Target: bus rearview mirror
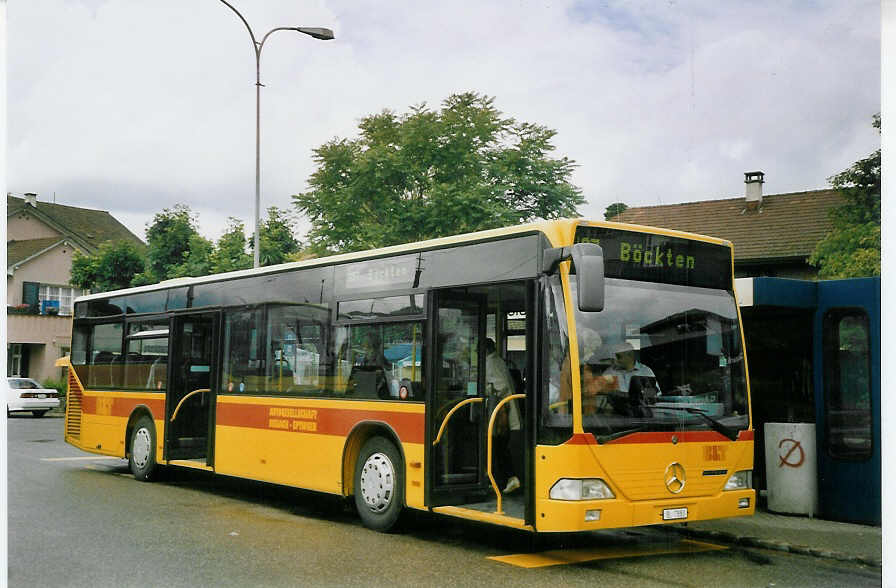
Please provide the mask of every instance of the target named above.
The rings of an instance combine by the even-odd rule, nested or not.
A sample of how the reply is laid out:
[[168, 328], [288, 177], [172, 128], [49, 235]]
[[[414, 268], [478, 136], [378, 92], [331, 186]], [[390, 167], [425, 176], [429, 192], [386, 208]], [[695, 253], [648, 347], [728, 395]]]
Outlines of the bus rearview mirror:
[[578, 243], [572, 246], [571, 255], [576, 272], [576, 279], [578, 303], [579, 310], [585, 312], [599, 312], [603, 310], [604, 304], [604, 260], [602, 248], [598, 244], [588, 243]]
[[604, 304], [604, 261], [602, 248], [598, 244], [588, 243], [578, 243], [570, 247], [553, 248], [544, 251], [544, 272], [549, 274], [554, 272], [562, 261], [572, 259], [576, 273], [577, 304], [580, 311], [587, 312], [599, 312], [603, 310]]

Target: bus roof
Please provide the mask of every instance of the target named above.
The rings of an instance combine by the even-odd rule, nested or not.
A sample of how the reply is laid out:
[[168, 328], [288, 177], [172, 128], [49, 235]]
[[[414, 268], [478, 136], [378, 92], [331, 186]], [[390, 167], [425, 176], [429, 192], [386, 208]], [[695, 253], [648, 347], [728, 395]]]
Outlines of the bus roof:
[[572, 242], [576, 226], [582, 225], [606, 227], [697, 240], [732, 247], [730, 241], [698, 234], [640, 225], [574, 218], [542, 221], [427, 240], [300, 261], [196, 277], [175, 278], [149, 285], [85, 295], [77, 297], [73, 302], [79, 302], [200, 284], [259, 275], [279, 273], [290, 270], [323, 266], [443, 247], [457, 244], [494, 239], [525, 233], [542, 232], [554, 246]]

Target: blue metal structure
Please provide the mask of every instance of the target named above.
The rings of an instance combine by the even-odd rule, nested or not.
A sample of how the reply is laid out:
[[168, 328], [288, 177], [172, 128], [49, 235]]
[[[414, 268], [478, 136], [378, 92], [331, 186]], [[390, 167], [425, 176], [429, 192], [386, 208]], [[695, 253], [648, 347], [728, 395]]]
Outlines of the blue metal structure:
[[[801, 373], [786, 365], [750, 365], [752, 376], [765, 381], [754, 381], [754, 407], [769, 407], [764, 411], [754, 409], [754, 426], [760, 431], [766, 422], [793, 420], [793, 414], [802, 415], [795, 421], [814, 419], [816, 426], [818, 463], [819, 517], [827, 519], [880, 525], [881, 521], [881, 421], [880, 277], [815, 282], [765, 277], [739, 279], [737, 287], [742, 306], [751, 308], [744, 314], [744, 325], [748, 340], [748, 358], [778, 356], [781, 349], [770, 349], [782, 341], [802, 341], [806, 343], [805, 356], [812, 366]], [[762, 394], [781, 393], [786, 400], [786, 415], [782, 404], [765, 403]], [[770, 325], [780, 325], [799, 332], [770, 332]], [[785, 393], [787, 384], [793, 389], [804, 387], [812, 394]], [[777, 383], [768, 374], [782, 372]]]
[[825, 519], [881, 524], [881, 421], [880, 278], [862, 278], [818, 282], [818, 300], [814, 325], [814, 376], [818, 460], [820, 516]]

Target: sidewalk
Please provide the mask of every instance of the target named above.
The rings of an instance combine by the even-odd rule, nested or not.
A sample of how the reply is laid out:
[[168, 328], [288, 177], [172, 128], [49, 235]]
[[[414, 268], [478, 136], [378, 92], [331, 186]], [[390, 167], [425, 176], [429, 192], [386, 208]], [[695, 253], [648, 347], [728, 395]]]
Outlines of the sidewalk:
[[803, 516], [774, 514], [757, 508], [755, 516], [695, 522], [679, 528], [678, 532], [691, 538], [717, 541], [751, 547], [756, 547], [846, 561], [852, 561], [881, 568], [882, 548], [882, 535], [880, 527], [869, 526], [814, 519]]

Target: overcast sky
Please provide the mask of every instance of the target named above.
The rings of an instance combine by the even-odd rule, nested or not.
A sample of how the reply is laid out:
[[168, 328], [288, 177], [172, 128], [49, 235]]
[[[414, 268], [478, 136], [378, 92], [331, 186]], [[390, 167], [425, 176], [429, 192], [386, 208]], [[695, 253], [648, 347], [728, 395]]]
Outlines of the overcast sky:
[[[262, 206], [292, 207], [290, 195], [303, 191], [313, 170], [312, 149], [335, 137], [354, 137], [360, 117], [386, 109], [402, 112], [421, 101], [437, 107], [448, 94], [471, 90], [495, 97], [495, 105], [508, 116], [556, 129], [556, 156], [568, 156], [579, 164], [573, 178], [588, 202], [579, 212], [598, 219], [611, 202], [646, 205], [743, 196], [743, 171], [764, 170], [766, 194], [825, 188], [828, 178], [879, 147], [880, 137], [871, 126], [872, 115], [880, 110], [880, 4], [878, 0], [720, 2], [716, 0], [564, 1], [314, 1], [232, 0], [259, 36], [276, 26], [320, 26], [333, 28], [337, 40], [324, 42], [290, 32], [278, 32], [265, 43], [262, 66]], [[245, 25], [219, 0], [21, 0], [8, 4], [8, 192], [36, 192], [47, 201], [108, 210], [142, 238], [153, 214], [180, 201], [199, 213], [201, 233], [217, 239], [229, 216], [241, 217], [250, 228], [254, 201], [254, 57]]]

